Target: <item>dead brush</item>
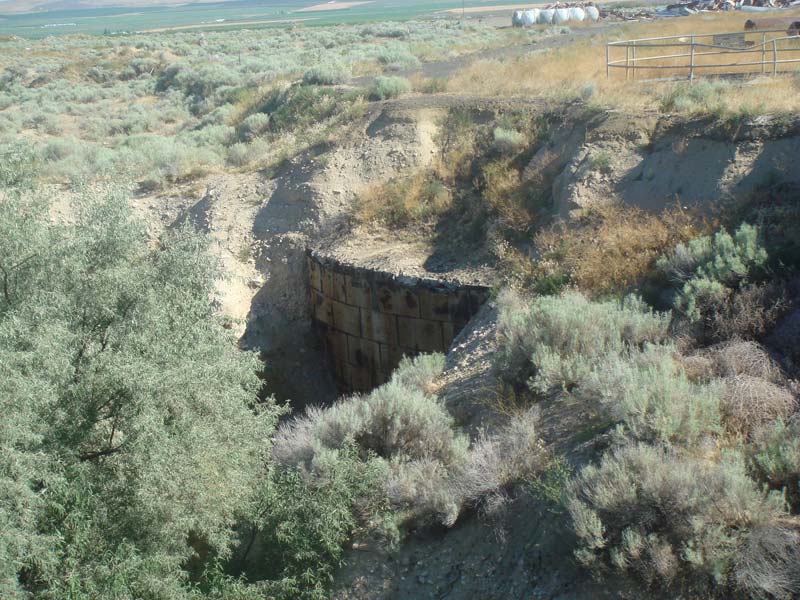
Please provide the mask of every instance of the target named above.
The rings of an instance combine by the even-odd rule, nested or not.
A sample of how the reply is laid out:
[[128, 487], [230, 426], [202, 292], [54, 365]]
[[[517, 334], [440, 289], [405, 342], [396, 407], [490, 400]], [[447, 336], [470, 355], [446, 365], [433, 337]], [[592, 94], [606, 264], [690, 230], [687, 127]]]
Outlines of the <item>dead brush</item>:
[[714, 371], [718, 376], [732, 378], [742, 375], [761, 379], [776, 384], [784, 383], [785, 379], [778, 365], [761, 345], [755, 342], [736, 340], [712, 346], [700, 355], [711, 361]]
[[675, 359], [683, 370], [689, 380], [694, 383], [708, 382], [714, 377], [715, 373], [714, 363], [712, 359], [702, 354], [693, 354], [686, 356], [676, 352]]
[[729, 433], [748, 438], [760, 427], [777, 419], [786, 420], [797, 408], [797, 398], [780, 367], [763, 347], [753, 341], [732, 340], [685, 356], [678, 354], [676, 358], [690, 380], [698, 382], [708, 382], [716, 378], [723, 379], [724, 389], [720, 403], [722, 422]]
[[482, 196], [492, 214], [496, 217], [498, 224], [504, 229], [522, 233], [529, 230], [534, 224], [536, 220], [535, 215], [529, 202], [526, 186], [522, 185], [520, 171], [508, 160], [491, 161], [482, 169], [483, 181]]
[[538, 233], [535, 237], [535, 246], [544, 258], [555, 258], [579, 289], [594, 294], [610, 293], [620, 289], [627, 289], [641, 281], [652, 268], [657, 258], [669, 248], [693, 238], [699, 233], [697, 225], [688, 213], [678, 208], [669, 209], [657, 216], [635, 208], [611, 205], [595, 209], [576, 226], [559, 223]]
[[443, 183], [433, 170], [421, 170], [409, 176], [390, 180], [371, 187], [361, 193], [356, 202], [355, 213], [356, 220], [363, 223], [378, 222], [388, 225], [403, 226], [415, 223], [423, 223], [446, 212], [452, 205], [453, 198], [449, 187]]
[[477, 129], [472, 116], [468, 111], [460, 110], [450, 110], [439, 124], [439, 132], [436, 141], [441, 151], [435, 164], [436, 173], [445, 181], [453, 182], [457, 179], [469, 179], [472, 164], [478, 152]]
[[709, 318], [710, 334], [717, 339], [728, 339], [733, 337], [758, 339], [771, 330], [793, 306], [785, 285], [781, 282], [766, 282], [747, 285], [724, 297], [717, 303]]
[[451, 111], [441, 122], [437, 142], [441, 151], [428, 166], [412, 173], [373, 185], [359, 195], [355, 207], [355, 219], [362, 223], [378, 222], [385, 225], [400, 226], [424, 223], [447, 212], [453, 205], [453, 193], [458, 181], [469, 177], [471, 166], [477, 151], [474, 128], [471, 116], [463, 111]]
[[735, 576], [738, 586], [756, 598], [796, 598], [800, 590], [800, 522], [796, 518], [778, 520], [756, 528], [749, 534], [745, 548], [741, 554], [735, 570]]
[[750, 437], [754, 431], [760, 427], [777, 419], [785, 420], [794, 412], [797, 406], [796, 398], [789, 390], [759, 378], [746, 375], [738, 375], [725, 380], [725, 389], [720, 406], [722, 421], [728, 431], [736, 435]]

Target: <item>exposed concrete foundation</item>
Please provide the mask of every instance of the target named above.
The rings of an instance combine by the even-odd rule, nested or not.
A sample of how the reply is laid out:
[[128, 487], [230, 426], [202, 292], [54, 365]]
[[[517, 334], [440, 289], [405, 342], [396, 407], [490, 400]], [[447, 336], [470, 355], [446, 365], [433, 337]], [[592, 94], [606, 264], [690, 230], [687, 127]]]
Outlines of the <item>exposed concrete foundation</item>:
[[487, 288], [389, 274], [345, 264], [308, 252], [308, 269], [310, 281], [312, 317], [323, 338], [335, 370], [336, 379], [344, 391], [367, 391], [387, 381], [403, 356], [432, 352], [446, 352], [455, 337], [478, 310], [490, 293]]

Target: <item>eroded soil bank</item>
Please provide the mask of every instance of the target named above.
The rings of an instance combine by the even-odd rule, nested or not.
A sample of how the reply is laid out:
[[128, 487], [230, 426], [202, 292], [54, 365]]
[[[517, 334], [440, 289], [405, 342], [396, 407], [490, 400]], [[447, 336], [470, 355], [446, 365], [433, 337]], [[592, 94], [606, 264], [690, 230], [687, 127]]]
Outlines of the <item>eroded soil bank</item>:
[[[377, 103], [338, 141], [295, 156], [270, 173], [209, 176], [199, 198], [142, 196], [136, 203], [156, 227], [174, 225], [189, 219], [212, 235], [217, 253], [232, 277], [221, 286], [221, 309], [238, 319], [231, 324], [241, 335], [242, 347], [262, 350], [268, 368], [267, 377], [280, 400], [291, 400], [295, 407], [332, 402], [338, 394], [333, 365], [313, 324], [312, 282], [306, 254], [311, 247], [320, 258], [362, 270], [484, 287], [503, 284], [502, 262], [489, 245], [464, 246], [429, 228], [398, 229], [352, 220], [360, 193], [371, 186], [424, 168], [439, 155], [440, 123], [448, 111], [459, 110], [485, 122], [514, 109], [534, 112], [544, 127], [521, 176], [523, 185], [535, 186], [546, 201], [550, 219], [568, 223], [595, 207], [618, 203], [656, 213], [677, 205], [698, 210], [698, 216], [712, 219], [765, 188], [800, 184], [800, 170], [794, 164], [800, 154], [800, 119], [763, 117], [723, 122], [713, 118], [684, 119], [655, 113], [636, 115], [594, 111], [585, 106], [541, 107], [525, 99], [487, 99], [440, 95]], [[519, 598], [580, 599], [620, 597], [620, 590], [600, 589], [570, 558], [571, 541], [547, 507], [523, 491], [503, 513], [488, 520], [477, 514], [463, 516], [454, 528], [415, 532], [393, 553], [372, 540], [357, 540], [336, 583], [334, 598]], [[491, 299], [450, 343], [446, 369], [437, 392], [462, 427], [473, 432], [504, 421], [496, 406], [498, 383], [492, 358], [496, 350], [496, 309]], [[583, 465], [596, 451], [583, 435], [582, 407], [562, 404], [541, 406], [542, 441], [564, 453], [572, 465]]]
[[582, 105], [542, 106], [523, 98], [488, 99], [454, 95], [416, 96], [374, 104], [335, 142], [313, 148], [284, 162], [269, 173], [212, 175], [202, 182], [194, 199], [188, 185], [164, 196], [140, 196], [135, 205], [157, 228], [189, 221], [209, 232], [230, 279], [220, 284], [221, 310], [233, 317], [232, 327], [240, 333], [243, 347], [262, 350], [268, 367], [267, 376], [280, 399], [291, 399], [299, 405], [332, 401], [337, 395], [332, 369], [313, 326], [306, 252], [309, 246], [327, 258], [369, 270], [487, 287], [504, 281], [496, 248], [478, 244], [464, 245], [435, 230], [411, 227], [399, 230], [376, 224], [359, 224], [351, 219], [360, 194], [370, 186], [423, 169], [440, 155], [441, 123], [447, 112], [461, 111], [476, 121], [490, 121], [511, 111], [532, 113], [542, 124], [543, 135], [536, 141], [521, 184], [537, 188], [550, 206], [550, 219], [570, 220], [590, 208], [618, 202], [655, 212], [678, 205], [693, 208], [713, 218], [722, 205], [743, 200], [761, 188], [781, 182], [800, 183], [800, 171], [794, 163], [800, 152], [800, 120], [765, 116], [728, 122], [712, 118], [685, 119], [657, 113], [634, 115], [594, 110]]

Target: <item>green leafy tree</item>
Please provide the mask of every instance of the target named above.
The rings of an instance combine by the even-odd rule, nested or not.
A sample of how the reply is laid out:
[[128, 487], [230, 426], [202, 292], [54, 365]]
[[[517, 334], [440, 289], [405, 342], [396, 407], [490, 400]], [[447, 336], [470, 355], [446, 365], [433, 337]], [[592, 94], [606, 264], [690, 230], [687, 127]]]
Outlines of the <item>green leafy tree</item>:
[[0, 412], [0, 598], [179, 598], [196, 593], [187, 574], [210, 558], [226, 559], [236, 541], [236, 524], [256, 509], [256, 482], [263, 476], [278, 412], [272, 403], [258, 403], [257, 356], [242, 352], [215, 312], [213, 298], [219, 268], [208, 254], [206, 240], [188, 229], [169, 233], [154, 243], [133, 216], [123, 193], [83, 198], [73, 223], [56, 225], [49, 217], [49, 204], [33, 191], [21, 191], [19, 178], [4, 174], [0, 194]]

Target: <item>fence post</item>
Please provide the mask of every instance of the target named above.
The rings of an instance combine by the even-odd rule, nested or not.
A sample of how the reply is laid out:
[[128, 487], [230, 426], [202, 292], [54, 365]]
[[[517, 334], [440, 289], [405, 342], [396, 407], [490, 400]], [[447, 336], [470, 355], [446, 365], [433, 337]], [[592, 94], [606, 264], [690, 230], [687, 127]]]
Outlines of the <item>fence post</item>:
[[694, 62], [695, 44], [695, 40], [694, 36], [691, 36], [690, 59], [689, 81], [693, 81], [694, 71]]
[[762, 61], [761, 70], [762, 74], [765, 74], [766, 64], [766, 32], [762, 32]]
[[632, 52], [632, 79], [636, 80], [636, 72], [637, 68], [636, 61], [636, 42], [634, 39], [633, 43]]
[[609, 63], [610, 57], [610, 45], [608, 42], [606, 45], [606, 71], [607, 79], [611, 78], [610, 77], [610, 67]]
[[630, 45], [626, 43], [626, 61], [625, 74], [626, 82], [629, 78], [629, 71], [630, 49]]
[[773, 46], [773, 76], [774, 78], [777, 74], [777, 43], [775, 39], [772, 40]]

